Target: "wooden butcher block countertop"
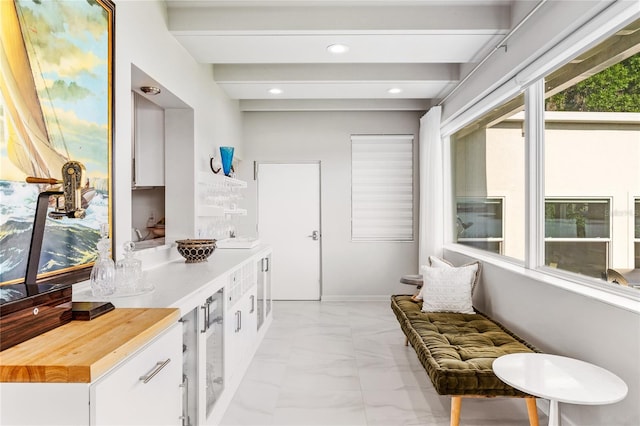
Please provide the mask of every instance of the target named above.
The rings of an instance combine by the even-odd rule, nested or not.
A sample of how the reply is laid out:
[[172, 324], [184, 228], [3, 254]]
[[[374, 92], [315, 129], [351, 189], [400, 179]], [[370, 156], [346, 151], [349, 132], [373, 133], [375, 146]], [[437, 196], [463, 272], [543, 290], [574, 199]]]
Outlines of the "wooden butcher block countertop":
[[171, 308], [118, 308], [90, 321], [74, 321], [0, 352], [0, 382], [87, 383], [92, 382], [118, 363], [146, 344], [174, 323], [180, 318], [179, 309]]

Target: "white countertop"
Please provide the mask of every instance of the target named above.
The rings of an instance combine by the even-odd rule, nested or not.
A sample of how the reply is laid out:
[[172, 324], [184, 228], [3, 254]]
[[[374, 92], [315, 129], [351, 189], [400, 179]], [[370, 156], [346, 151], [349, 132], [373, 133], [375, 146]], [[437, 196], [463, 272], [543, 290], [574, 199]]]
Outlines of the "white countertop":
[[271, 250], [269, 246], [261, 245], [252, 249], [220, 250], [215, 250], [206, 262], [188, 264], [181, 258], [144, 271], [144, 282], [153, 286], [153, 290], [142, 294], [130, 296], [122, 296], [116, 295], [105, 298], [93, 298], [89, 284], [74, 286], [73, 301], [109, 301], [117, 308], [127, 307], [146, 308], [179, 308], [183, 315], [203, 303], [206, 298], [210, 296], [226, 284], [226, 280], [220, 279], [238, 267], [252, 260], [255, 256], [268, 254]]

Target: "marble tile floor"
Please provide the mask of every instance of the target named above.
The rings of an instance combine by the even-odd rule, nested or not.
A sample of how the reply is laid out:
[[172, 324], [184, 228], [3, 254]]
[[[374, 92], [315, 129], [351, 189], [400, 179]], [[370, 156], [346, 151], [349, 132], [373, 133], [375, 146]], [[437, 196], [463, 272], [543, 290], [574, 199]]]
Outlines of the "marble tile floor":
[[[314, 302], [274, 301], [274, 320], [221, 422], [221, 426], [339, 426], [449, 425], [450, 398], [437, 395], [412, 348], [404, 346], [404, 337], [388, 302]], [[525, 402], [521, 399], [497, 398], [493, 399], [464, 399], [462, 405], [461, 426], [529, 426]], [[546, 416], [539, 411], [541, 425], [547, 422]]]

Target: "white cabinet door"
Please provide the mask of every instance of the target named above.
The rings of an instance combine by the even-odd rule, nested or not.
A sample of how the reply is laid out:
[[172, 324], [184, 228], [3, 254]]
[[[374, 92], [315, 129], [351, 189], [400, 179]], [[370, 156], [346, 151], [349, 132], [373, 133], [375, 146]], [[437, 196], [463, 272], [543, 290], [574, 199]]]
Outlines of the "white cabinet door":
[[224, 335], [225, 343], [225, 351], [224, 370], [226, 381], [229, 382], [240, 364], [242, 351], [241, 320], [242, 311], [241, 304], [238, 302], [227, 311], [224, 323], [225, 331]]
[[264, 258], [260, 258], [257, 262], [257, 274], [256, 278], [257, 286], [257, 310], [256, 314], [257, 318], [257, 328], [259, 331], [264, 322], [265, 318], [266, 303], [265, 301], [266, 291], [265, 287], [266, 283], [264, 279]]
[[261, 273], [263, 276], [264, 285], [265, 289], [265, 319], [271, 316], [272, 306], [271, 275], [271, 254], [268, 254], [266, 257], [262, 258], [261, 265]]
[[25, 426], [34, 426], [39, 425], [54, 426], [85, 425], [89, 424], [89, 385], [85, 383], [0, 383], [0, 425]]
[[141, 351], [90, 386], [92, 406], [91, 415], [93, 425], [180, 425], [182, 391], [180, 387], [182, 379], [182, 328], [176, 323], [166, 332]]
[[242, 366], [247, 363], [249, 359], [253, 354], [253, 349], [257, 332], [257, 306], [256, 287], [252, 286], [242, 297], [227, 313], [225, 332], [226, 345], [225, 374], [228, 380], [232, 380], [238, 373], [243, 374]]
[[244, 362], [248, 362], [253, 354], [253, 346], [254, 346], [257, 333], [257, 314], [258, 312], [257, 287], [253, 286], [246, 294], [244, 302], [245, 307], [241, 325], [242, 327], [243, 348]]
[[201, 309], [202, 316], [200, 332], [201, 345], [200, 358], [203, 364], [201, 365], [202, 373], [203, 397], [201, 400], [202, 407], [200, 416], [201, 420], [209, 417], [213, 411], [224, 390], [225, 385], [224, 378], [224, 361], [223, 350], [224, 328], [224, 290], [221, 289], [207, 299]]
[[134, 181], [135, 186], [165, 186], [165, 125], [164, 110], [160, 107], [134, 92]]

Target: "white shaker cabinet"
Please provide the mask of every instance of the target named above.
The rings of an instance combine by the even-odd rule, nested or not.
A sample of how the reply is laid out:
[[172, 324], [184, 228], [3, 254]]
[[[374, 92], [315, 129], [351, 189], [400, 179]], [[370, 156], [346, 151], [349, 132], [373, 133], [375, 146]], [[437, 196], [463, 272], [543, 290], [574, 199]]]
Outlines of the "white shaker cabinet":
[[176, 324], [161, 337], [139, 353], [130, 358], [126, 362], [91, 385], [92, 417], [90, 425], [181, 425], [182, 344], [182, 334], [180, 326]]
[[233, 272], [229, 278], [230, 291], [227, 300], [226, 343], [226, 367], [225, 375], [229, 381], [244, 373], [244, 368], [250, 361], [256, 348], [257, 322], [257, 299], [255, 277], [255, 264], [251, 262]]

